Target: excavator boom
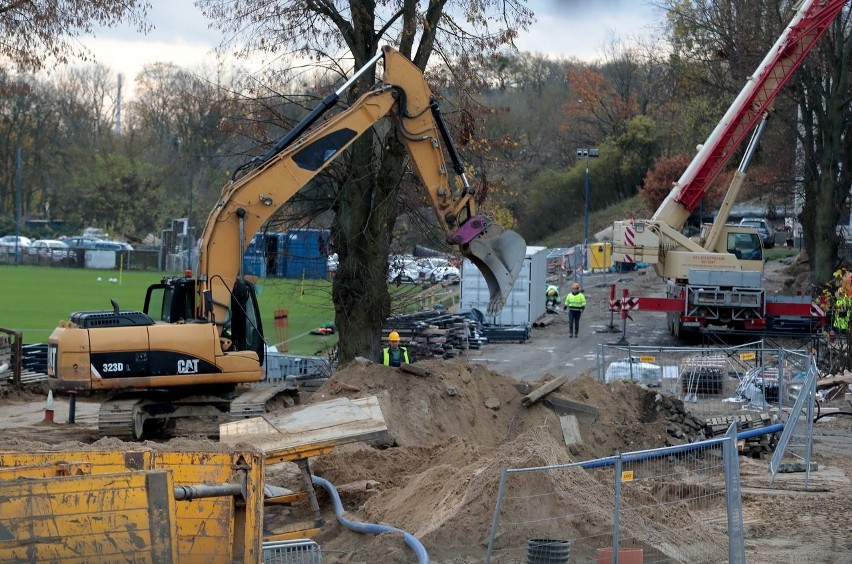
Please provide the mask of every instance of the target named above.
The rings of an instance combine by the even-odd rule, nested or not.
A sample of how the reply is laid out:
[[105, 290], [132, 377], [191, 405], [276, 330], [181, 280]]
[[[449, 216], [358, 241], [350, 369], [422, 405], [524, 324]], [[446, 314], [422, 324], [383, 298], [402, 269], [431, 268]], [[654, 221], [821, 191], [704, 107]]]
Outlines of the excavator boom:
[[[478, 267], [488, 284], [491, 297], [489, 312], [493, 314], [500, 310], [517, 277], [525, 256], [526, 244], [516, 232], [502, 228], [477, 213], [472, 191], [464, 175], [464, 170], [433, 96], [420, 70], [392, 47], [384, 47], [380, 55], [384, 60], [384, 79], [347, 109], [309, 129], [336, 101], [339, 94], [353, 82], [354, 77], [299, 124], [285, 137], [247, 173], [225, 186], [219, 204], [212, 210], [200, 241], [199, 255], [198, 292], [212, 292], [212, 300], [198, 299], [197, 304], [213, 304], [213, 311], [202, 312], [204, 317], [225, 318], [231, 282], [239, 277], [240, 257], [249, 240], [272, 214], [370, 128], [387, 116], [392, 120], [428, 195], [434, 212], [448, 242]], [[460, 190], [452, 190], [444, 155], [446, 148], [464, 185]], [[378, 56], [361, 69], [358, 74], [371, 67]]]

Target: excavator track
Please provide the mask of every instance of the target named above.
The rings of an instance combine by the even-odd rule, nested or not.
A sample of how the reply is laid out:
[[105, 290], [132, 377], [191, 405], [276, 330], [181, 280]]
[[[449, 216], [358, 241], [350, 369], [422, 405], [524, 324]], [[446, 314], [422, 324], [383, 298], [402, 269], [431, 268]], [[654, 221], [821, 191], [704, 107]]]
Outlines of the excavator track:
[[144, 421], [144, 415], [139, 407], [143, 398], [130, 398], [126, 399], [110, 399], [102, 404], [99, 411], [98, 424], [99, 435], [128, 439], [138, 439], [142, 437]]
[[263, 416], [266, 412], [265, 406], [268, 401], [280, 393], [294, 390], [293, 388], [274, 385], [276, 386], [257, 386], [243, 393], [232, 401], [230, 405], [230, 416], [231, 420], [237, 420]]

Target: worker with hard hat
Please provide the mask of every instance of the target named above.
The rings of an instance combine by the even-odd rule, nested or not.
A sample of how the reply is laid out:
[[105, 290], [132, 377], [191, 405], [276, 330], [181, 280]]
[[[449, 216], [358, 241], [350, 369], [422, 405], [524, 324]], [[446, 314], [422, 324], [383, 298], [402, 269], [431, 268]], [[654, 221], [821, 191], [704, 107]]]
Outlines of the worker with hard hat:
[[555, 285], [548, 285], [546, 289], [546, 307], [556, 307], [560, 299], [558, 287]]
[[579, 321], [582, 313], [586, 305], [586, 298], [581, 292], [579, 283], [572, 283], [572, 292], [566, 297], [563, 310], [568, 310], [569, 316], [569, 326], [570, 338], [579, 337]]
[[392, 331], [388, 336], [388, 342], [389, 346], [383, 349], [383, 364], [387, 366], [400, 367], [403, 363], [410, 364], [410, 361], [407, 349], [408, 348], [400, 346], [400, 336], [396, 331]]

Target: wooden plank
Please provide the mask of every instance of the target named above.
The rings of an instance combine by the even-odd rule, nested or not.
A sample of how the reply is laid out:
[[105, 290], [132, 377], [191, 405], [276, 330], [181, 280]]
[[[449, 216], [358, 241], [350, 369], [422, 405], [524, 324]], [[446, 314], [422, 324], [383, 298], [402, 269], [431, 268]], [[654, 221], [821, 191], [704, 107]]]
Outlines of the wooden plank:
[[554, 394], [550, 394], [543, 402], [560, 415], [574, 415], [579, 420], [587, 422], [593, 422], [597, 419], [598, 408], [594, 406], [574, 401], [559, 395]]
[[532, 405], [546, 395], [555, 390], [568, 380], [568, 375], [563, 375], [541, 386], [527, 395], [522, 400], [522, 405], [527, 406]]
[[577, 417], [573, 415], [561, 415], [559, 418], [563, 434], [564, 443], [569, 446], [583, 443], [579, 428]]
[[818, 388], [830, 387], [841, 383], [852, 384], [852, 374], [844, 374], [842, 375], [838, 375], [821, 378], [817, 379], [816, 383], [816, 387]]
[[298, 458], [299, 453], [323, 447], [374, 439], [386, 432], [387, 428], [376, 396], [354, 399], [338, 398], [319, 403], [286, 410], [280, 415], [268, 415], [264, 417], [232, 422], [220, 425], [220, 442], [228, 444], [248, 443], [260, 449], [267, 458], [286, 455], [294, 459]]

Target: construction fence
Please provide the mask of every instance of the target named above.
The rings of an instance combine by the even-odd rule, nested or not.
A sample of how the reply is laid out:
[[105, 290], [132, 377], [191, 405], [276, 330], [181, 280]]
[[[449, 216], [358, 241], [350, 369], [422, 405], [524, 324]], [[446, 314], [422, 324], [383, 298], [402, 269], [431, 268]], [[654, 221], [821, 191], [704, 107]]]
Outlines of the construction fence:
[[807, 375], [811, 358], [808, 352], [767, 346], [763, 340], [742, 345], [726, 347], [655, 347], [607, 344], [599, 344], [597, 355], [597, 375], [600, 382], [633, 381], [672, 395], [683, 401], [690, 413], [703, 418], [722, 418], [744, 413], [767, 415], [792, 404], [795, 394]]
[[527, 468], [503, 468], [487, 549], [486, 563], [501, 563], [634, 562], [688, 562], [692, 563], [745, 562], [745, 556], [736, 426], [731, 424], [725, 436], [681, 446], [633, 452], [579, 463]]

